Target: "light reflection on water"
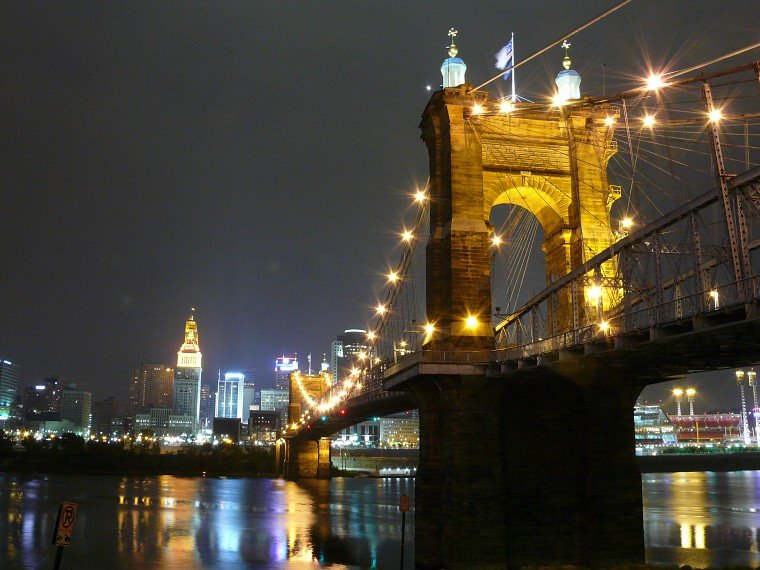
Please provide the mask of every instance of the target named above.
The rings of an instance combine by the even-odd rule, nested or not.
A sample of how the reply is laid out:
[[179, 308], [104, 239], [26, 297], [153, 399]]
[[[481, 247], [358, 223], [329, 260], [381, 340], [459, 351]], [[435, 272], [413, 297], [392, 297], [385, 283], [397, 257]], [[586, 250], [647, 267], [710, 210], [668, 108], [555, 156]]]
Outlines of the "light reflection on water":
[[[397, 568], [400, 543], [399, 495], [413, 495], [413, 479], [335, 479], [331, 481], [286, 482], [281, 480], [156, 477], [60, 476], [0, 475], [0, 567], [12, 569], [51, 568], [56, 549], [49, 544], [59, 501], [70, 500], [80, 504], [72, 544], [64, 554], [64, 567], [133, 568]], [[643, 476], [647, 561], [652, 564], [689, 565], [699, 567], [760, 566], [760, 470], [729, 473], [690, 473], [648, 474]], [[413, 568], [413, 513], [407, 518], [406, 565]]]
[[760, 563], [758, 544], [760, 537], [760, 470], [722, 473], [710, 472], [647, 474], [642, 476], [644, 500], [645, 539], [647, 550], [647, 561], [651, 563], [689, 565], [701, 568], [721, 568], [734, 566], [757, 567]]
[[[64, 476], [60, 475], [27, 477], [7, 474], [0, 476], [0, 513], [8, 513], [0, 519], [0, 568], [51, 568], [56, 549], [50, 545], [58, 503], [65, 499], [79, 504], [72, 545], [64, 552], [64, 567], [105, 568], [320, 568], [391, 568], [397, 566], [400, 547], [400, 516], [397, 503], [401, 494], [413, 495], [412, 479], [336, 479], [332, 481], [287, 482], [282, 480], [155, 477]], [[413, 568], [413, 516], [407, 516], [406, 563]]]

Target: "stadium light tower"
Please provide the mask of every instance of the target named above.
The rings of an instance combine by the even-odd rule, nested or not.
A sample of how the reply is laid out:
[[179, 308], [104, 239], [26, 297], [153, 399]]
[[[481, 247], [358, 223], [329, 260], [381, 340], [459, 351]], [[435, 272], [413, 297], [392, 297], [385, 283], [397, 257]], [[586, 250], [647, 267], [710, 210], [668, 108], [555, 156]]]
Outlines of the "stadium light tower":
[[738, 384], [740, 390], [741, 404], [742, 432], [743, 432], [742, 437], [745, 445], [750, 445], [751, 443], [748, 420], [746, 409], [746, 404], [743, 381], [744, 383], [745, 372], [741, 370], [735, 371], [737, 386]]
[[689, 404], [689, 415], [692, 416], [694, 415], [694, 402], [696, 391], [694, 388], [688, 388], [686, 391], [687, 396]]
[[682, 411], [681, 407], [684, 390], [678, 387], [673, 389], [673, 394], [675, 398], [677, 409], [676, 416], [681, 416]]
[[752, 388], [753, 394], [753, 407], [752, 412], [755, 422], [755, 435], [756, 445], [760, 448], [760, 408], [758, 405], [757, 384], [756, 379], [756, 373], [753, 368], [747, 372], [748, 382]]

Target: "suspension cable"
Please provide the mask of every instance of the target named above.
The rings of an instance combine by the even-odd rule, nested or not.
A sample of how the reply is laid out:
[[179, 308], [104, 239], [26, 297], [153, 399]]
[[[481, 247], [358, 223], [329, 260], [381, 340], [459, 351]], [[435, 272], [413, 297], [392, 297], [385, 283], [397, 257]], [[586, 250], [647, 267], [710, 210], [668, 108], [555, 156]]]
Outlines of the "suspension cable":
[[535, 58], [542, 54], [588, 27], [594, 24], [632, 1], [633, 0], [623, 0], [618, 4], [579, 27], [524, 59], [499, 73], [495, 76], [474, 88], [470, 91], [478, 90], [505, 75], [505, 74]]

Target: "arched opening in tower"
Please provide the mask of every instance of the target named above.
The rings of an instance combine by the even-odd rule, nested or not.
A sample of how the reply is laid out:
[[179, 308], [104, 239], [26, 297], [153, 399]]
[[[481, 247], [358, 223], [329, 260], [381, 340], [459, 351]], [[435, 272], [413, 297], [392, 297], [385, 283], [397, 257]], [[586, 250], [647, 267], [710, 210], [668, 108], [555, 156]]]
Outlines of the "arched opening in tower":
[[545, 241], [544, 231], [536, 217], [525, 208], [512, 204], [498, 204], [492, 207], [488, 221], [493, 229], [491, 255], [492, 302], [493, 325], [497, 325], [504, 316], [512, 313], [545, 288], [547, 280], [545, 255], [540, 245]]

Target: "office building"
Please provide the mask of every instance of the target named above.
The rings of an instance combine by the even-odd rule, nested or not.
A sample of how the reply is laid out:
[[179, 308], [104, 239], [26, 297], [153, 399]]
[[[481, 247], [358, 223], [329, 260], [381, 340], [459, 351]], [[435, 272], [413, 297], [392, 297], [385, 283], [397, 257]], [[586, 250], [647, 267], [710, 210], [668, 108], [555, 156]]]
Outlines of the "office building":
[[88, 437], [90, 433], [91, 393], [73, 388], [67, 388], [61, 391], [60, 400], [60, 414], [61, 420], [70, 422], [77, 428], [76, 431], [84, 437]]
[[4, 422], [12, 416], [11, 409], [15, 404], [20, 372], [18, 365], [14, 364], [10, 361], [0, 357], [0, 427], [4, 426]]
[[289, 390], [265, 389], [261, 389], [261, 399], [260, 410], [265, 411], [277, 411], [280, 416], [280, 420], [283, 425], [287, 422], [289, 399]]
[[277, 390], [286, 391], [289, 389], [289, 378], [291, 372], [299, 370], [297, 355], [293, 356], [286, 356], [284, 355], [277, 358], [275, 364], [275, 387]]
[[118, 418], [118, 403], [112, 395], [111, 397], [92, 403], [92, 415], [91, 430], [94, 435], [98, 436], [102, 435], [111, 436], [111, 428], [114, 418]]
[[366, 343], [366, 331], [362, 329], [347, 329], [332, 342], [331, 347], [331, 354], [330, 369], [333, 384], [338, 382], [348, 375], [349, 371], [355, 364], [355, 355], [363, 351], [367, 351], [368, 347]]
[[255, 393], [254, 374], [254, 370], [249, 370], [247, 371], [243, 371], [244, 376], [243, 397], [243, 412], [242, 423], [247, 425], [251, 407], [255, 404]]
[[23, 402], [25, 418], [27, 417], [48, 412], [60, 412], [61, 408], [61, 391], [76, 385], [64, 379], [60, 379], [56, 376], [51, 376], [32, 386], [27, 387], [24, 392]]
[[131, 376], [129, 398], [126, 411], [129, 416], [139, 411], [145, 411], [152, 407], [171, 407], [173, 402], [173, 391], [174, 369], [164, 364], [144, 364], [138, 369], [134, 369]]
[[237, 418], [242, 420], [243, 414], [244, 376], [241, 372], [226, 372], [223, 377], [219, 373], [215, 418]]
[[380, 443], [380, 418], [374, 418], [371, 420], [356, 424], [338, 432], [335, 439], [345, 445], [371, 447], [378, 447]]
[[194, 416], [196, 425], [194, 431], [200, 427], [200, 400], [202, 365], [202, 356], [199, 345], [198, 327], [194, 317], [194, 309], [192, 309], [185, 325], [184, 341], [178, 353], [178, 360], [174, 375], [173, 394], [173, 410], [176, 415]]
[[250, 441], [255, 444], [274, 444], [281, 426], [281, 417], [278, 411], [264, 410], [253, 410], [250, 414], [248, 424]]
[[239, 443], [241, 436], [241, 423], [239, 418], [226, 418], [214, 417], [212, 431], [214, 436], [220, 440], [228, 440], [235, 443]]
[[211, 429], [212, 426], [211, 421], [213, 419], [215, 412], [216, 398], [216, 394], [209, 385], [201, 385], [200, 408], [200, 420], [202, 429]]
[[419, 415], [416, 409], [411, 411], [395, 414], [385, 417], [379, 419], [379, 443], [381, 447], [400, 448], [419, 448]]

